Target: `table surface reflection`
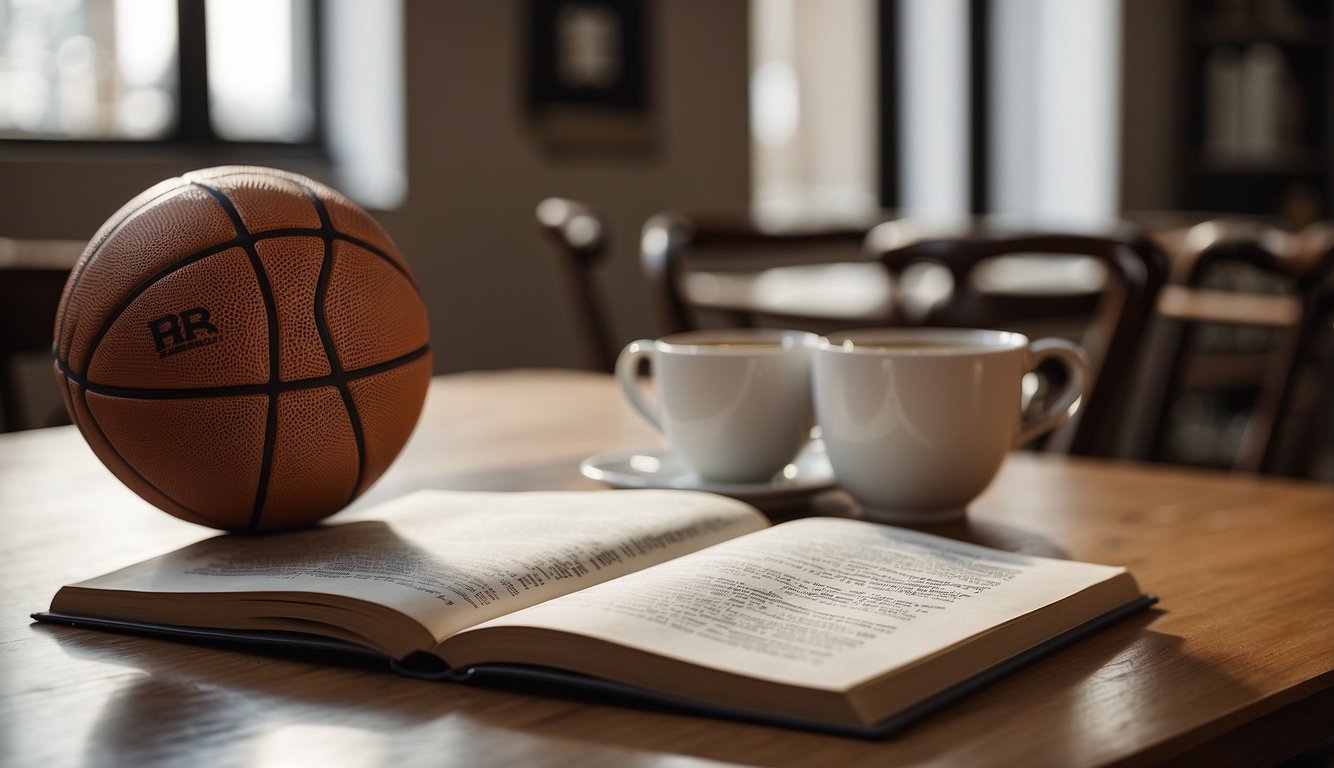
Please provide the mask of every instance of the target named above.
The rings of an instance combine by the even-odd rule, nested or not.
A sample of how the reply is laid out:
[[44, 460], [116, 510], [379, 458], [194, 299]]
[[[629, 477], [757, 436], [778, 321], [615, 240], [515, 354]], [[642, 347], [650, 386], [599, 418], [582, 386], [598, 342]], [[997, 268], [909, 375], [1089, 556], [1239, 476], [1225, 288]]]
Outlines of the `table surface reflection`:
[[[539, 696], [429, 683], [361, 669], [30, 623], [28, 613], [46, 608], [56, 588], [200, 539], [208, 532], [158, 512], [125, 489], [100, 465], [72, 426], [0, 436], [0, 764], [54, 766], [359, 764], [653, 766], [720, 762], [771, 765], [1078, 765], [1217, 761], [1267, 762], [1328, 738], [1334, 715], [1334, 493], [1329, 485], [1015, 453], [965, 522], [942, 529], [945, 534], [1015, 551], [1127, 565], [1162, 600], [1158, 606], [1028, 667], [884, 742], [863, 741]], [[609, 376], [563, 371], [511, 371], [447, 376], [434, 380], [422, 422], [402, 457], [357, 508], [418, 488], [505, 490], [598, 488], [578, 473], [578, 461], [595, 452], [657, 446], [661, 440], [623, 404]], [[857, 514], [853, 502], [835, 491], [785, 514]]]

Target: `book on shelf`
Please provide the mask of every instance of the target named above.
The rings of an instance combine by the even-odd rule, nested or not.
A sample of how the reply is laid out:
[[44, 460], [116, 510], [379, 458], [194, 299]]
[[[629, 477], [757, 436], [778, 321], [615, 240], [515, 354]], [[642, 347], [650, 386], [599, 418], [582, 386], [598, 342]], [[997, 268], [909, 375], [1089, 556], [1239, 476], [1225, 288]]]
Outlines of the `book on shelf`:
[[267, 536], [220, 535], [60, 590], [38, 620], [182, 638], [329, 649], [381, 658], [406, 675], [629, 699], [674, 709], [863, 736], [887, 734], [1002, 674], [1151, 602], [1126, 569], [1005, 552], [916, 531], [848, 519], [806, 518], [773, 525], [756, 509], [733, 499], [690, 491], [622, 491], [495, 493], [421, 491], [386, 503], [346, 522]]

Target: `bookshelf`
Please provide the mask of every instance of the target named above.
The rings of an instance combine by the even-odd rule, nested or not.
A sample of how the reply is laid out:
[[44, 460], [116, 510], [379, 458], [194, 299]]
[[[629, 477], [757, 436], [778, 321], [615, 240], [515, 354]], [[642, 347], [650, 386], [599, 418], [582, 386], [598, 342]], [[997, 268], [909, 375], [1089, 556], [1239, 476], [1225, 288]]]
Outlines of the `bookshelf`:
[[1330, 214], [1333, 203], [1330, 145], [1331, 107], [1331, 7], [1327, 0], [1189, 0], [1187, 21], [1185, 125], [1186, 151], [1181, 152], [1183, 209], [1267, 215], [1291, 226], [1300, 226]]

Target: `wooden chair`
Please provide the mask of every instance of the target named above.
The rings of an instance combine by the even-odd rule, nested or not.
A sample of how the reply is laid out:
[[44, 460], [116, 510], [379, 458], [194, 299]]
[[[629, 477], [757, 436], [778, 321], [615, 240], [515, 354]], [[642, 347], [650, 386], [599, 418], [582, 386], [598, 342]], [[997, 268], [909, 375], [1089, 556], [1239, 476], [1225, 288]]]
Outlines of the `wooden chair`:
[[[1306, 302], [1290, 368], [1274, 406], [1277, 417], [1274, 432], [1263, 460], [1277, 471], [1334, 483], [1334, 385], [1334, 286], [1329, 276], [1334, 270], [1334, 259], [1327, 255], [1324, 262], [1325, 278], [1311, 284], [1311, 293]], [[1286, 442], [1289, 452], [1286, 464], [1282, 452]]]
[[[1331, 318], [1330, 280], [1334, 272], [1334, 223], [1320, 222], [1296, 233], [1256, 219], [1229, 217], [1203, 222], [1170, 239], [1173, 268], [1171, 280], [1160, 299], [1158, 313], [1164, 325], [1165, 371], [1154, 399], [1155, 420], [1149, 448], [1151, 458], [1216, 464], [1243, 471], [1312, 475], [1311, 458], [1323, 442], [1322, 431], [1328, 428]], [[1232, 451], [1225, 445], [1220, 456], [1198, 456], [1177, 446], [1173, 436], [1190, 427], [1182, 413], [1188, 392], [1198, 398], [1235, 401], [1221, 411], [1234, 411], [1244, 425]], [[1313, 364], [1324, 371], [1312, 381], [1302, 373]], [[1214, 414], [1213, 422], [1229, 417]]]
[[[1159, 291], [1168, 274], [1165, 254], [1135, 227], [1123, 226], [1091, 234], [1020, 230], [984, 220], [942, 227], [927, 227], [909, 220], [885, 222], [868, 233], [866, 249], [889, 271], [894, 292], [891, 302], [895, 322], [912, 325], [998, 328], [1023, 331], [1032, 335], [1053, 333], [1053, 321], [1061, 321], [1089, 353], [1094, 375], [1088, 396], [1076, 417], [1048, 438], [1045, 448], [1084, 455], [1110, 456], [1120, 454], [1123, 428], [1130, 415], [1128, 406], [1147, 327]], [[910, 271], [922, 265], [934, 265], [948, 274], [948, 289], [930, 292], [925, 300], [911, 295]]]
[[[36, 406], [32, 393], [23, 396], [19, 369], [22, 358], [51, 353], [56, 310], [71, 268], [85, 245], [82, 241], [41, 241], [0, 238], [0, 432], [64, 423], [63, 408], [51, 417], [32, 419], [27, 417]], [[54, 389], [54, 380], [47, 376]]]
[[[885, 221], [870, 227], [849, 226], [818, 229], [769, 230], [739, 218], [669, 212], [652, 217], [644, 226], [641, 256], [665, 332], [701, 327], [708, 312], [720, 315], [718, 322], [734, 325], [776, 324], [818, 331], [892, 324], [1004, 328], [1029, 331], [1033, 321], [1082, 317], [1093, 330], [1081, 338], [1090, 352], [1096, 373], [1091, 397], [1079, 420], [1047, 442], [1047, 447], [1084, 454], [1111, 455], [1117, 450], [1114, 437], [1148, 317], [1166, 274], [1166, 260], [1159, 248], [1132, 229], [1105, 235], [1022, 234], [979, 222], [936, 227], [905, 219]], [[1043, 259], [1042, 280], [1026, 282], [1033, 290], [1005, 285], [1006, 271], [993, 269], [1003, 256]], [[1094, 262], [1094, 281], [1073, 279], [1068, 272], [1051, 272], [1056, 265], [1065, 266], [1076, 256]], [[912, 266], [937, 264], [952, 277], [943, 288], [928, 276], [918, 280]], [[777, 291], [767, 278], [783, 273], [801, 290]]]
[[576, 316], [590, 368], [611, 372], [619, 349], [611, 329], [607, 306], [596, 279], [596, 272], [608, 252], [608, 235], [605, 221], [587, 204], [567, 198], [549, 197], [537, 204], [536, 217], [540, 228], [561, 258], [563, 274], [576, 303]]
[[663, 333], [691, 330], [711, 325], [748, 326], [781, 325], [817, 330], [827, 326], [853, 327], [887, 314], [887, 289], [882, 270], [864, 262], [862, 243], [871, 224], [816, 227], [766, 227], [745, 216], [722, 213], [671, 211], [652, 216], [644, 225], [641, 240], [641, 262]]

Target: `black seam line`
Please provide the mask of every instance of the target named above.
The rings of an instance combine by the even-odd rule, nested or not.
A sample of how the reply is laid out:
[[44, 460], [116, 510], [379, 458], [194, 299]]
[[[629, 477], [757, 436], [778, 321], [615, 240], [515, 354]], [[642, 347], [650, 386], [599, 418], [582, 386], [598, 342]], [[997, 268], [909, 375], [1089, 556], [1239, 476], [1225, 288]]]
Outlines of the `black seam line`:
[[[95, 244], [90, 243], [86, 248], [88, 258], [84, 260], [77, 274], [73, 274], [68, 293], [63, 299], [56, 327], [60, 328], [64, 337], [65, 325], [69, 302], [87, 270], [101, 253], [104, 245], [123, 229], [147, 207], [168, 195], [178, 191], [184, 187], [183, 183], [173, 187], [152, 198], [130, 212]], [[58, 355], [59, 343], [68, 343], [71, 347], [76, 334], [75, 327], [68, 328], [68, 339], [57, 339], [52, 345]], [[111, 322], [109, 318], [98, 335], [99, 339]]]
[[326, 207], [315, 193], [304, 185], [300, 185], [318, 214], [324, 233], [324, 252], [312, 307], [314, 320], [332, 375], [338, 378], [336, 386], [344, 405], [353, 434], [357, 457], [357, 467], [354, 481], [344, 502], [344, 506], [358, 495], [364, 476], [366, 459], [366, 449], [364, 433], [357, 405], [343, 373], [340, 357], [328, 326], [325, 311], [325, 300], [334, 262], [333, 235], [335, 231]]
[[[87, 249], [88, 257], [78, 272], [72, 275], [72, 283], [69, 287], [68, 297], [72, 297], [87, 270], [101, 253], [103, 246], [122, 230], [146, 208], [165, 197], [192, 185], [204, 188], [216, 199], [212, 188], [196, 181], [194, 173], [174, 178], [182, 183], [168, 189], [129, 212], [95, 244], [90, 243]], [[213, 254], [241, 245], [239, 238], [214, 246], [167, 266], [133, 289], [129, 297], [116, 307], [99, 330], [86, 353], [84, 368], [86, 372], [94, 352], [109, 328], [134, 299], [155, 282], [178, 269]], [[420, 289], [410, 274], [383, 250], [368, 242], [334, 230], [337, 237], [372, 253], [401, 273], [420, 296]], [[57, 356], [61, 342], [72, 346], [76, 332], [77, 318], [74, 325], [66, 330], [65, 321], [68, 311], [68, 302], [63, 300], [56, 326], [62, 331], [61, 338], [53, 340], [53, 351]], [[252, 240], [301, 235], [322, 236], [322, 229], [284, 228], [253, 234], [242, 228]]]
[[[281, 228], [254, 233], [250, 236], [256, 240], [261, 240], [279, 237], [306, 236], [321, 237], [331, 235], [333, 239], [347, 242], [376, 256], [400, 273], [412, 285], [415, 290], [419, 290], [410, 272], [382, 249], [367, 241], [337, 230], [325, 212], [321, 211], [322, 226], [318, 228]], [[305, 190], [312, 200], [318, 200], [311, 191]], [[317, 204], [322, 207], [322, 201]]]
[[194, 516], [211, 523], [217, 527], [225, 529], [232, 527], [222, 521], [193, 509], [164, 491], [154, 483], [150, 481], [122, 455], [113, 442], [102, 428], [87, 400], [88, 389], [80, 388], [79, 393], [91, 427], [95, 430], [105, 443], [113, 449], [121, 459], [120, 463], [132, 473], [147, 486], [167, 500]]
[[256, 485], [256, 493], [250, 521], [244, 530], [249, 533], [259, 530], [265, 505], [276, 445], [279, 402], [278, 394], [270, 394], [267, 398], [267, 412], [264, 443], [264, 449], [259, 478]]
[[[275, 297], [262, 260], [257, 250], [254, 239], [232, 201], [218, 189], [188, 175], [188, 180], [211, 195], [222, 208], [232, 222], [237, 234], [237, 239], [246, 252], [256, 278], [266, 312], [269, 350], [269, 386], [280, 381], [280, 329]], [[247, 530], [256, 530], [261, 523], [277, 438], [278, 398], [275, 394], [267, 394], [268, 405], [261, 467], [256, 489], [252, 514]]]
[[56, 364], [63, 374], [82, 389], [103, 396], [147, 400], [194, 399], [223, 397], [267, 395], [275, 396], [287, 392], [336, 386], [342, 381], [349, 382], [376, 375], [416, 360], [429, 352], [429, 344], [424, 344], [418, 349], [384, 362], [351, 371], [345, 371], [337, 376], [333, 374], [290, 381], [281, 381], [258, 384], [191, 388], [135, 388], [104, 385], [93, 382], [73, 372], [64, 361], [57, 360]]
[[284, 237], [299, 237], [328, 238], [332, 232], [332, 239], [346, 241], [375, 255], [400, 272], [420, 296], [420, 289], [405, 270], [383, 252], [371, 244], [332, 229], [312, 228], [284, 228], [232, 239], [209, 247], [165, 266], [139, 284], [112, 310], [85, 352], [82, 370], [88, 372], [93, 356], [114, 323], [134, 301], [154, 284], [178, 270], [203, 259], [234, 248], [245, 248], [247, 243], [257, 243], [265, 240]]
[[82, 369], [86, 372], [90, 369], [92, 359], [101, 342], [120, 316], [138, 297], [159, 280], [182, 268], [219, 253], [243, 246], [234, 239], [210, 247], [173, 263], [168, 267], [162, 269], [144, 281], [127, 295], [114, 309], [91, 342], [85, 352]]

